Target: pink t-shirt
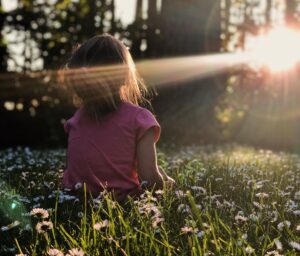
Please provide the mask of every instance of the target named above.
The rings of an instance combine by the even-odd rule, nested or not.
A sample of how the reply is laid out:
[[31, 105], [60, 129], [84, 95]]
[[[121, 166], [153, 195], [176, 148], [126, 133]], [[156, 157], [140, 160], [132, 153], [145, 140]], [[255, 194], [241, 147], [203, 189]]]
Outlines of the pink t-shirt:
[[160, 127], [157, 121], [151, 112], [144, 108], [128, 103], [122, 102], [117, 110], [107, 115], [98, 123], [90, 119], [86, 114], [84, 108], [79, 108], [71, 119], [67, 121], [64, 126], [65, 130], [68, 134], [67, 167], [64, 171], [62, 183], [63, 187], [74, 189], [74, 186], [78, 183], [86, 183], [87, 192], [90, 192], [96, 196], [102, 191], [104, 187], [109, 190], [113, 190], [117, 199], [122, 199], [129, 195], [136, 195], [141, 189], [136, 167], [136, 149], [137, 143], [148, 129], [154, 128], [155, 143], [158, 141], [160, 134]]

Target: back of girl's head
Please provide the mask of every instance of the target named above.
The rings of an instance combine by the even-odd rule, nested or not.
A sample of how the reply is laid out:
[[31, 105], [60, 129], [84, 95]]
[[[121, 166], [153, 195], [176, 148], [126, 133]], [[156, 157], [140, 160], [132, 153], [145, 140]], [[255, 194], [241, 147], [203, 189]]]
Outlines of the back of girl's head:
[[99, 119], [104, 115], [117, 109], [119, 105], [122, 101], [132, 103], [137, 105], [145, 101], [144, 94], [147, 93], [147, 89], [142, 82], [137, 73], [132, 59], [128, 49], [122, 42], [110, 35], [106, 34], [97, 36], [91, 38], [75, 49], [68, 61], [61, 75], [61, 79], [70, 91], [74, 93], [82, 99], [84, 107], [91, 118], [95, 119]]

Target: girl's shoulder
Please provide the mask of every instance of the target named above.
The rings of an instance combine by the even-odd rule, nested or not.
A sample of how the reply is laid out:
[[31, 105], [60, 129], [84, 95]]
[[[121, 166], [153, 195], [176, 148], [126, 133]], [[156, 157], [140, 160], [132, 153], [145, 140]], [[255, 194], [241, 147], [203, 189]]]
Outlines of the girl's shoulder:
[[131, 103], [123, 103], [123, 108], [130, 117], [131, 121], [133, 119], [134, 130], [136, 131], [137, 135], [137, 140], [140, 140], [148, 129], [153, 128], [154, 128], [154, 139], [156, 143], [159, 139], [160, 135], [160, 126], [158, 122], [152, 112], [145, 108], [140, 106], [135, 105]]
[[147, 109], [138, 105], [132, 104], [134, 103], [126, 102], [122, 102], [121, 109], [126, 112], [130, 112], [132, 114], [137, 114], [141, 112], [147, 112], [152, 113]]
[[71, 127], [75, 125], [74, 124], [78, 123], [80, 118], [82, 115], [82, 107], [81, 107], [77, 109], [76, 110], [75, 112], [69, 119], [65, 120], [64, 124], [63, 124], [65, 132], [68, 133], [69, 133]]

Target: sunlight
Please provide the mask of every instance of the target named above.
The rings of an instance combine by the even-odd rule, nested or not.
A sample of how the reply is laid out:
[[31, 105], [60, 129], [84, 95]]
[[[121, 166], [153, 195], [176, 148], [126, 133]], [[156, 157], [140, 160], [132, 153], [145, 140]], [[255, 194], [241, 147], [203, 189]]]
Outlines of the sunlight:
[[246, 49], [249, 53], [250, 60], [259, 65], [264, 66], [270, 69], [270, 71], [275, 72], [286, 71], [292, 69], [300, 60], [300, 32], [286, 27], [281, 27], [270, 31], [269, 33], [250, 39], [247, 44]]

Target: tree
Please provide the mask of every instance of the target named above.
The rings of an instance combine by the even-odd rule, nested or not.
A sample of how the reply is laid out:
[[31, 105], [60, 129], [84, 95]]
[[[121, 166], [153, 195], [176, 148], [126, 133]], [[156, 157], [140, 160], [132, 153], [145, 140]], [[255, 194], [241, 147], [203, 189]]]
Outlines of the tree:
[[295, 0], [286, 0], [286, 10], [285, 17], [287, 25], [292, 26], [296, 26], [297, 24], [297, 20], [295, 16], [297, 4], [297, 1]]
[[135, 17], [134, 23], [129, 25], [128, 28], [127, 28], [130, 34], [129, 37], [132, 43], [131, 48], [131, 53], [132, 53], [134, 57], [139, 58], [142, 56], [141, 50], [140, 50], [142, 42], [144, 38], [144, 31], [145, 27], [144, 26], [145, 22], [143, 18], [142, 11], [142, 5], [143, 1], [141, 0], [137, 0], [136, 6]]
[[5, 42], [3, 34], [1, 32], [2, 32], [4, 27], [5, 17], [6, 16], [3, 9], [1, 0], [0, 0], [0, 73], [3, 72], [5, 72], [7, 69], [7, 49], [6, 42]]
[[[114, 0], [107, 1], [105, 0], [81, 0], [77, 1], [63, 0], [52, 1], [42, 0], [26, 1], [28, 0], [19, 0], [18, 8], [8, 14], [9, 19], [5, 20], [11, 31], [17, 31], [22, 37], [21, 41], [15, 42], [25, 46], [23, 54], [24, 58], [24, 64], [18, 68], [24, 71], [37, 69], [53, 69], [59, 67], [65, 62], [75, 45], [84, 41], [96, 34], [107, 32], [115, 33], [121, 26], [117, 26], [114, 15]], [[16, 57], [11, 56], [13, 60]], [[42, 64], [36, 64], [37, 62]]]

